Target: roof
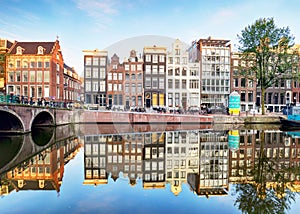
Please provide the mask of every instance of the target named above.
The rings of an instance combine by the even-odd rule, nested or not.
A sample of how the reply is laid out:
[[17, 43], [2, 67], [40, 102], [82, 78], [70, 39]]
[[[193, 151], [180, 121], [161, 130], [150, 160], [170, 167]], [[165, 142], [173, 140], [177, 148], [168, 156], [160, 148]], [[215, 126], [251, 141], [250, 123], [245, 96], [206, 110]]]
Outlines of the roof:
[[15, 42], [11, 48], [9, 52], [12, 54], [16, 54], [17, 52], [17, 47], [21, 46], [23, 50], [22, 54], [37, 54], [38, 52], [38, 47], [41, 46], [44, 48], [44, 55], [51, 54], [52, 54], [53, 51], [55, 46], [56, 42]]
[[210, 37], [206, 38], [208, 39], [200, 39], [198, 40], [198, 44], [202, 43], [203, 46], [209, 46], [222, 47], [226, 47], [230, 41], [231, 40], [217, 39], [213, 39]]

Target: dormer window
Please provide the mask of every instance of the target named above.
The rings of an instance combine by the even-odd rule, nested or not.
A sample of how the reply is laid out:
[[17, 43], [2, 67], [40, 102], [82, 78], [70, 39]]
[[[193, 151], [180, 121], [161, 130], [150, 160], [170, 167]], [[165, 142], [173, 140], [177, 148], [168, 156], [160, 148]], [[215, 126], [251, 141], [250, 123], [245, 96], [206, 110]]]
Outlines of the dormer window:
[[17, 49], [16, 55], [17, 54], [22, 55], [22, 53], [24, 49], [22, 47], [18, 46]]
[[39, 46], [38, 49], [38, 54], [44, 54], [44, 48], [41, 46]]

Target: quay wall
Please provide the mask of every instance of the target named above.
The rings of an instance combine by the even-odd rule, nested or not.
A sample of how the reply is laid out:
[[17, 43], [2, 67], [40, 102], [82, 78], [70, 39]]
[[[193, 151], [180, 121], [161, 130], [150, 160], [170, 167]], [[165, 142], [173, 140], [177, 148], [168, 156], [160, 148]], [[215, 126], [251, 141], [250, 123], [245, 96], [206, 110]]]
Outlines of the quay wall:
[[255, 115], [245, 116], [237, 116], [219, 115], [215, 115], [214, 114], [213, 119], [214, 124], [280, 124], [280, 115], [259, 115], [253, 116]]
[[148, 113], [126, 112], [101, 111], [83, 111], [80, 116], [79, 123], [97, 123], [112, 124], [116, 123], [121, 124], [156, 124], [154, 123], [163, 124], [198, 124], [200, 123], [209, 124], [213, 123], [213, 116], [192, 115], [172, 114]]

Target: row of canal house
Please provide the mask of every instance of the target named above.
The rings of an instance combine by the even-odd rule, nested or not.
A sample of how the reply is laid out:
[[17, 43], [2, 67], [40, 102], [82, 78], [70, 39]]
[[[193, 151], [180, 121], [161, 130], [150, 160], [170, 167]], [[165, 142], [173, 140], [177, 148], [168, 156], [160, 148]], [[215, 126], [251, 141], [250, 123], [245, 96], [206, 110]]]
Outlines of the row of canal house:
[[9, 42], [6, 40], [2, 40], [1, 47], [2, 52], [1, 59], [3, 57], [1, 69], [0, 84], [2, 94], [20, 96], [18, 97], [30, 100], [31, 97], [36, 104], [38, 100], [44, 99], [46, 102], [67, 103], [74, 102], [79, 99], [81, 92], [81, 81], [79, 76], [73, 67], [66, 65], [64, 61], [62, 51], [58, 40], [51, 42], [17, 42], [19, 41]]
[[[107, 51], [97, 50], [88, 50], [84, 51], [84, 99], [87, 104], [98, 104], [103, 107], [109, 106], [113, 108], [127, 108], [139, 106], [140, 107], [151, 108], [164, 107], [170, 109], [181, 109], [186, 110], [195, 108], [210, 108], [214, 111], [223, 111], [228, 105], [228, 99], [231, 92], [236, 91], [241, 95], [241, 112], [248, 111], [255, 109], [260, 111], [261, 97], [261, 92], [254, 78], [246, 78], [239, 75], [239, 68], [246, 67], [252, 62], [242, 62], [240, 54], [231, 50], [230, 40], [216, 39], [209, 37], [206, 39], [201, 39], [193, 42], [189, 47], [179, 40], [175, 39], [170, 51], [165, 47], [156, 46], [144, 47], [142, 55], [138, 55], [135, 50], [131, 50], [122, 63], [116, 53], [109, 59]], [[286, 80], [282, 79], [266, 90], [265, 97], [265, 102], [267, 110], [273, 112], [280, 112], [287, 104], [292, 103], [296, 104], [300, 102], [300, 89], [298, 80]], [[294, 46], [299, 49], [299, 46]]]
[[208, 107], [217, 107], [224, 108], [228, 103], [228, 97], [230, 93], [230, 59], [231, 47], [228, 40], [217, 40], [210, 38], [206, 39], [201, 39], [189, 48], [182, 42], [176, 38], [169, 52], [166, 47], [154, 46], [150, 46], [144, 47], [142, 56], [138, 56], [135, 50], [131, 50], [128, 57], [121, 63], [116, 53], [108, 61], [108, 52], [101, 50], [84, 50], [84, 96], [86, 104], [98, 104], [103, 107], [109, 106], [115, 108], [126, 108], [135, 107], [156, 108], [160, 107], [187, 110], [191, 108]]

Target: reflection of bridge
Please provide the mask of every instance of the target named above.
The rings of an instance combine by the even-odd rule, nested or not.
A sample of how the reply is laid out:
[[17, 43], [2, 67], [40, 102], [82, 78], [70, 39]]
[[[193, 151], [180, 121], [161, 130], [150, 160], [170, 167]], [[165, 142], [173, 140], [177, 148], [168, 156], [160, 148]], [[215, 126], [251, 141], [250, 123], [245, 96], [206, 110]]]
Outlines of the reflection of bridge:
[[41, 128], [33, 129], [32, 134], [16, 135], [0, 135], [0, 175], [18, 164], [48, 147], [54, 143], [64, 139], [66, 139], [76, 135], [74, 127], [69, 126], [71, 125], [64, 126], [60, 126], [56, 128], [53, 127], [49, 128]]
[[61, 109], [45, 107], [39, 107], [35, 106], [23, 105], [0, 104], [0, 119], [1, 117], [0, 126], [0, 131], [8, 133], [9, 132], [20, 133], [24, 133], [32, 131], [32, 127], [39, 126], [54, 126], [66, 124], [70, 123], [70, 121], [73, 121], [71, 117], [73, 115], [73, 111], [66, 109]]

